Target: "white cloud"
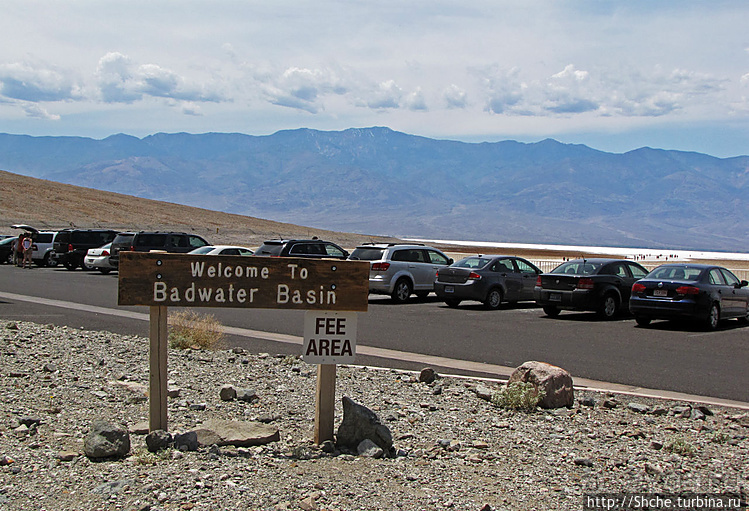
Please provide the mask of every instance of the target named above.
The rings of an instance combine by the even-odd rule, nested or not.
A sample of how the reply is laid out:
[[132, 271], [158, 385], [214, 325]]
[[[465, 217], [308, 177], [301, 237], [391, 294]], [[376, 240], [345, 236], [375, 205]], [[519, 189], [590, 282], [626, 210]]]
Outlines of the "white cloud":
[[70, 78], [69, 74], [49, 66], [41, 66], [25, 62], [0, 65], [0, 95], [17, 100], [36, 102], [61, 101], [75, 99], [79, 93], [77, 84]]
[[428, 109], [424, 95], [424, 94], [420, 87], [419, 87], [407, 96], [405, 103], [410, 110], [415, 111], [427, 111]]
[[403, 95], [402, 89], [398, 86], [394, 80], [388, 80], [380, 83], [377, 89], [372, 92], [370, 98], [366, 100], [366, 103], [369, 108], [376, 109], [392, 109], [399, 108], [401, 99]]

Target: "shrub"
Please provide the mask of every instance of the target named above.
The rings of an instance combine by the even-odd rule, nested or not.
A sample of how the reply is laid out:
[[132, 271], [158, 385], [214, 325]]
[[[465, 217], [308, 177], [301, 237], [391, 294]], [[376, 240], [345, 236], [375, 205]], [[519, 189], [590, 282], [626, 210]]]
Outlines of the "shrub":
[[524, 411], [533, 411], [545, 395], [544, 391], [532, 383], [528, 382], [514, 382], [502, 388], [492, 396], [492, 403], [497, 406], [508, 409]]
[[684, 456], [694, 456], [696, 452], [696, 448], [682, 437], [677, 437], [667, 443], [664, 447], [667, 451]]
[[185, 349], [189, 348], [215, 350], [225, 347], [224, 334], [221, 325], [213, 315], [207, 314], [199, 314], [191, 310], [183, 310], [170, 315], [170, 326], [168, 338], [170, 348]]

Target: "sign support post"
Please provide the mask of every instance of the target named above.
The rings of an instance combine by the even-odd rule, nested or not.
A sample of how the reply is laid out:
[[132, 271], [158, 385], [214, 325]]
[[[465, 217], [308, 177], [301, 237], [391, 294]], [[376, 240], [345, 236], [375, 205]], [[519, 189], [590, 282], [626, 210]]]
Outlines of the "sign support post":
[[167, 306], [150, 306], [150, 358], [149, 431], [160, 430], [167, 431], [167, 378], [167, 359], [168, 347]]
[[314, 435], [314, 440], [316, 444], [320, 444], [327, 440], [333, 440], [334, 436], [335, 389], [336, 379], [336, 364], [320, 364], [318, 367], [318, 372], [316, 394], [316, 405]]

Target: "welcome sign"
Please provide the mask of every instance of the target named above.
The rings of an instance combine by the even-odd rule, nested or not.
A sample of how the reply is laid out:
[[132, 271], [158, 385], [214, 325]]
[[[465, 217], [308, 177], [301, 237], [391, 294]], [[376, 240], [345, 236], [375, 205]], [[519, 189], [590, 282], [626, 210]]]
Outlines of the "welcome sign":
[[259, 308], [315, 310], [366, 311], [368, 306], [368, 288], [369, 262], [353, 261], [234, 256], [217, 256], [159, 253], [120, 252], [118, 305]]

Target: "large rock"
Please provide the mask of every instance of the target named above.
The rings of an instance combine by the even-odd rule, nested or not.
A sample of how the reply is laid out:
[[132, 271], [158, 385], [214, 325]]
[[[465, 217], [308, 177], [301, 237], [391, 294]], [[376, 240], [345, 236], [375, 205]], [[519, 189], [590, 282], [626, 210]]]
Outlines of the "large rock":
[[348, 397], [343, 397], [343, 420], [337, 431], [337, 446], [356, 452], [362, 441], [369, 439], [382, 449], [386, 453], [390, 452], [393, 444], [391, 432], [387, 426], [383, 425], [375, 413], [369, 409], [356, 403]]
[[84, 453], [91, 458], [99, 458], [120, 457], [125, 456], [129, 453], [131, 446], [129, 432], [125, 428], [114, 425], [102, 420], [98, 420], [93, 423], [89, 432], [85, 438], [84, 443]]
[[531, 382], [545, 393], [544, 398], [539, 402], [539, 406], [546, 408], [572, 407], [574, 403], [574, 394], [572, 377], [569, 372], [559, 367], [542, 362], [530, 361], [524, 363], [513, 372], [508, 381], [508, 385], [517, 382]]
[[216, 419], [207, 421], [193, 431], [197, 434], [198, 444], [204, 446], [216, 445], [221, 446], [231, 445], [241, 447], [264, 445], [281, 439], [278, 429], [266, 424], [258, 422], [246, 422]]

